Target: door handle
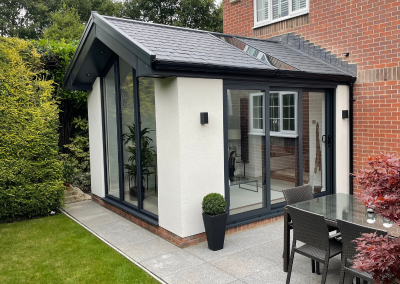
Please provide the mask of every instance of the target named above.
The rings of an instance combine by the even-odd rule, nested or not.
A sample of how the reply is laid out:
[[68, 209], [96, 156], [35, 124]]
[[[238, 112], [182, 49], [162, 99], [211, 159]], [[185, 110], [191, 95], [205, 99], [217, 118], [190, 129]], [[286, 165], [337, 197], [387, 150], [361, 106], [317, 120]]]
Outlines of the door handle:
[[329, 135], [322, 135], [322, 142], [325, 143], [327, 142], [327, 146], [330, 147], [331, 141], [331, 136]]

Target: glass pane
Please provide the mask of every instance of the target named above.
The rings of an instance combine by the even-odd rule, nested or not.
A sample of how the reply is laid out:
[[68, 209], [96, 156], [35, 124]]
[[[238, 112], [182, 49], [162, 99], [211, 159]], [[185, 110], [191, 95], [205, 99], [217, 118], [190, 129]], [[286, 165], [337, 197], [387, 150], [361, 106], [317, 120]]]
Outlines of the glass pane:
[[157, 176], [157, 152], [156, 129], [155, 102], [154, 79], [142, 77], [139, 80], [139, 97], [140, 107], [141, 129], [141, 149], [143, 182], [144, 190], [143, 209], [156, 215], [158, 215], [158, 196], [157, 183], [158, 185]]
[[259, 129], [258, 120], [259, 119], [253, 119], [253, 128], [255, 129]]
[[272, 0], [272, 2], [273, 8], [272, 6], [273, 12], [273, 19], [276, 19], [287, 16], [289, 11], [289, 0]]
[[289, 97], [290, 96], [286, 95], [281, 96], [283, 97], [283, 106], [288, 106], [289, 104]]
[[295, 120], [294, 119], [290, 119], [289, 122], [289, 130], [291, 131], [295, 131]]
[[283, 107], [283, 118], [288, 118], [289, 108], [287, 107]]
[[283, 119], [283, 130], [287, 131], [288, 129], [289, 131], [289, 124], [288, 119]]
[[114, 77], [114, 66], [112, 66], [110, 70], [105, 77], [105, 109], [106, 143], [107, 169], [108, 190], [108, 194], [119, 198], [119, 167], [118, 144], [117, 126], [116, 105], [115, 78]]
[[124, 182], [124, 201], [125, 201], [138, 207], [137, 190], [137, 179], [136, 156], [135, 130], [134, 111], [134, 84], [132, 68], [129, 64], [120, 58], [119, 60], [120, 70], [120, 81], [121, 103], [121, 114], [123, 142]]
[[290, 107], [290, 112], [289, 117], [291, 118], [295, 118], [295, 107], [293, 106], [294, 107]]
[[298, 168], [299, 170], [298, 159], [298, 138], [275, 137], [271, 136], [270, 139], [270, 163], [271, 201], [272, 204], [283, 202], [284, 198], [282, 190], [295, 187], [295, 186], [299, 185]]
[[296, 11], [297, 10], [306, 8], [306, 0], [292, 0], [292, 11]]
[[290, 104], [291, 106], [295, 105], [295, 103], [294, 98], [295, 98], [294, 94], [289, 94], [291, 95], [288, 95], [290, 99]]
[[325, 94], [317, 92], [303, 92], [302, 98], [303, 102], [303, 167], [304, 171], [303, 174], [304, 184], [309, 184], [313, 187], [314, 193], [326, 191], [326, 173], [325, 169], [326, 163], [325, 145], [322, 141], [322, 137], [325, 133]]
[[[249, 105], [252, 93], [261, 93], [261, 91], [247, 90], [227, 90], [231, 95], [231, 100], [227, 100], [228, 105], [228, 109], [232, 109], [232, 115], [228, 115], [228, 166], [230, 190], [230, 214], [232, 215], [257, 209], [262, 208], [266, 206], [265, 191], [265, 139], [265, 135], [253, 135], [249, 134], [251, 117], [249, 117]], [[257, 119], [258, 125], [262, 128], [263, 119]], [[262, 106], [262, 97], [261, 102]]]

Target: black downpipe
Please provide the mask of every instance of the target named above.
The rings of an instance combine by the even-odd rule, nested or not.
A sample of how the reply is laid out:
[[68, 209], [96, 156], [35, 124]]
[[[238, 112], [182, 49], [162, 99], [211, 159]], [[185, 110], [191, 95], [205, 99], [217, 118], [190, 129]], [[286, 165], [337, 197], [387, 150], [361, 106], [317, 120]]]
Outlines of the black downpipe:
[[349, 148], [350, 156], [349, 163], [350, 163], [349, 167], [350, 171], [349, 180], [349, 190], [350, 195], [353, 195], [353, 169], [354, 171], [353, 162], [353, 140], [354, 136], [353, 131], [353, 111], [354, 107], [353, 106], [354, 102], [353, 95], [353, 82], [351, 82], [349, 86], [349, 113], [350, 111], [349, 118]]

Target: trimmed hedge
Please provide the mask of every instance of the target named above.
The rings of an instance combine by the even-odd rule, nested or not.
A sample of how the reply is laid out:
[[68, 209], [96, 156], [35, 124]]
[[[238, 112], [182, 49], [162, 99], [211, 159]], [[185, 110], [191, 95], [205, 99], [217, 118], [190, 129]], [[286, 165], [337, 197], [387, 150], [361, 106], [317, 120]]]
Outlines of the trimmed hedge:
[[58, 157], [58, 138], [57, 134], [58, 122], [58, 107], [52, 96], [52, 81], [46, 80], [41, 72], [40, 56], [30, 42], [15, 38], [0, 38], [0, 221], [9, 221], [48, 215], [50, 211], [59, 209], [63, 204], [64, 186], [62, 180], [62, 165]]
[[225, 213], [227, 205], [227, 204], [224, 198], [221, 194], [217, 193], [210, 193], [203, 198], [202, 207], [204, 213], [213, 216]]

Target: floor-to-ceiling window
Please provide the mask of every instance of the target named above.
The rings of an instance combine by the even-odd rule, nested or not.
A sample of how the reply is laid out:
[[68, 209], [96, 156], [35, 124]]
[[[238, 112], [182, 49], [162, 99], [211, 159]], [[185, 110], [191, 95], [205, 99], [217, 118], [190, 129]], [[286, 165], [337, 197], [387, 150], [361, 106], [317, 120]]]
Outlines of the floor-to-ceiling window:
[[[103, 81], [104, 127], [105, 135], [106, 159], [107, 197], [111, 198], [125, 206], [131, 206], [131, 208], [154, 218], [158, 216], [157, 171], [157, 155], [154, 81], [150, 78], [136, 78], [136, 72], [127, 62], [119, 57], [114, 63], [105, 76]], [[136, 146], [140, 143], [140, 148]]]
[[104, 114], [105, 124], [107, 129], [105, 142], [107, 161], [106, 173], [107, 181], [107, 193], [115, 197], [119, 198], [120, 194], [119, 189], [120, 186], [119, 181], [119, 166], [118, 143], [117, 123], [116, 92], [114, 69], [114, 64], [105, 76], [104, 83], [105, 98], [104, 99], [105, 104]]
[[323, 194], [331, 192], [332, 188], [327, 182], [327, 165], [332, 162], [328, 150], [331, 137], [326, 126], [327, 116], [333, 113], [327, 111], [326, 99], [332, 95], [325, 91], [305, 91], [301, 89], [269, 88], [245, 88], [241, 89], [234, 83], [235, 88], [226, 87], [225, 94], [226, 103], [225, 112], [227, 131], [226, 193], [231, 221], [254, 217], [275, 212], [285, 205], [282, 190], [309, 183], [313, 188], [315, 194]]

